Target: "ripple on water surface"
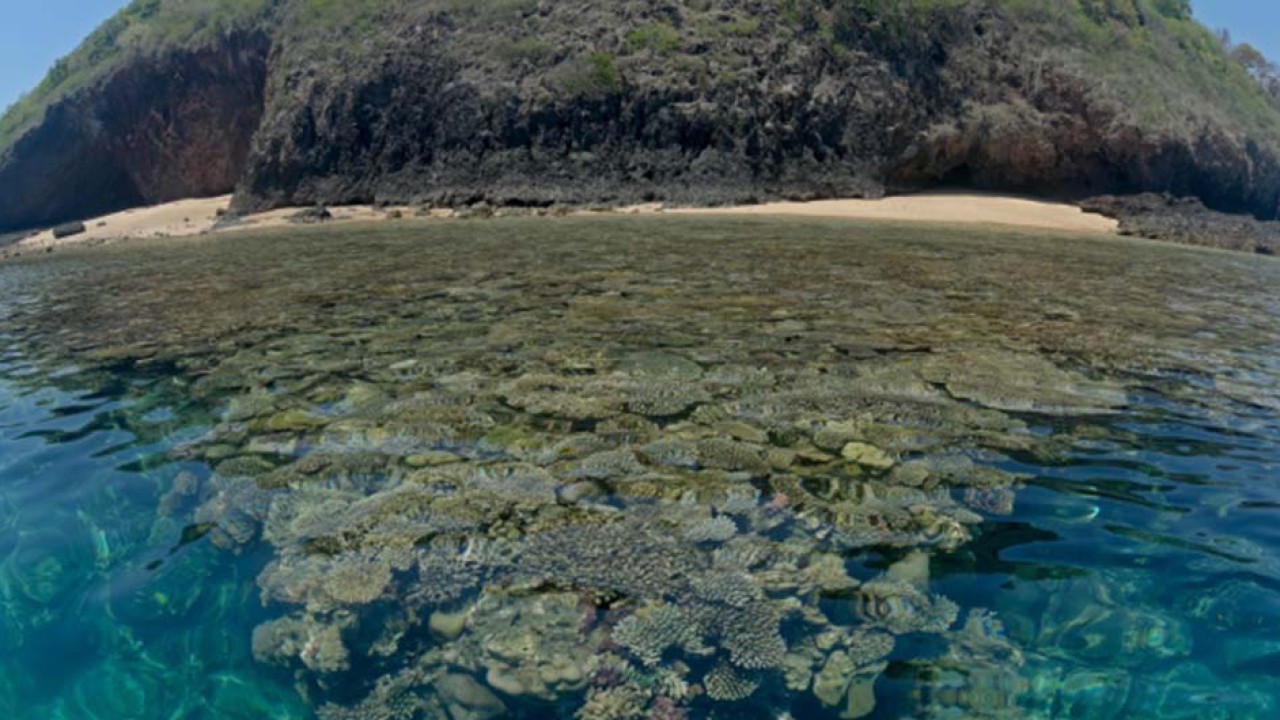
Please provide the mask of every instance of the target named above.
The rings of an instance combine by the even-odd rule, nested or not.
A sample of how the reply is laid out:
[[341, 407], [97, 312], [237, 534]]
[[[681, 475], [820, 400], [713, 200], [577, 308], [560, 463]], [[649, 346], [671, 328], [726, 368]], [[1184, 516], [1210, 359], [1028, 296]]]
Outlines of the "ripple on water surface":
[[1280, 264], [1218, 253], [1110, 240], [808, 221], [619, 218], [414, 224], [272, 232], [166, 246], [118, 248], [0, 266], [0, 715], [11, 718], [412, 720], [419, 718], [573, 717], [588, 720], [712, 718], [1270, 718], [1280, 711], [1280, 490], [1276, 486], [1280, 328], [1271, 294]]

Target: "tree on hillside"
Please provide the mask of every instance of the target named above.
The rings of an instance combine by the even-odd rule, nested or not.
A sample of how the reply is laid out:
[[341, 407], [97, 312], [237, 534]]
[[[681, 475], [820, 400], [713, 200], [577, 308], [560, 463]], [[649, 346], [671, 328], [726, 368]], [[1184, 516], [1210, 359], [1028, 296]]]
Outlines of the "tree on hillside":
[[1270, 60], [1261, 52], [1249, 44], [1245, 43], [1231, 49], [1231, 57], [1245, 68], [1262, 86], [1274, 100], [1280, 102], [1280, 67]]
[[1224, 29], [1218, 31], [1218, 36], [1229, 56], [1249, 73], [1278, 105], [1280, 102], [1280, 66], [1270, 60], [1258, 49], [1247, 43], [1233, 44], [1229, 31]]

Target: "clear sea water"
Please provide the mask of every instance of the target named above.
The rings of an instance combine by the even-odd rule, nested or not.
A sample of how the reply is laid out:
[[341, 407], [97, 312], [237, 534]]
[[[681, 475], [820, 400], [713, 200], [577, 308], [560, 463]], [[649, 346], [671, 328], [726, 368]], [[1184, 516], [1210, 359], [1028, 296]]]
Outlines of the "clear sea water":
[[[642, 718], [1275, 718], [1280, 713], [1280, 323], [1275, 261], [1137, 243], [821, 222], [598, 220], [418, 224], [255, 234], [161, 248], [110, 248], [0, 266], [0, 718], [22, 719], [330, 718], [352, 720], [519, 717]], [[673, 607], [701, 642], [661, 644], [654, 663], [626, 633]], [[715, 612], [758, 626], [745, 633], [716, 625]], [[858, 657], [868, 634], [893, 647]], [[774, 624], [786, 647], [769, 649]]]

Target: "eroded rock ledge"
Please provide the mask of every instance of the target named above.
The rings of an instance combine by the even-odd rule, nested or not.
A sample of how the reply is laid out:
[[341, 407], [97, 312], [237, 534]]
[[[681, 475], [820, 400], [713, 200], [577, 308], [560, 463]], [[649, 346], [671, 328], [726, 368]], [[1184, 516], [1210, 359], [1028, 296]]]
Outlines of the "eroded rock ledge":
[[72, 95], [50, 107], [42, 123], [25, 134], [0, 160], [0, 230], [44, 226], [127, 208], [188, 197], [214, 195], [231, 191], [246, 165], [254, 132], [260, 125], [270, 43], [263, 35], [227, 37], [215, 47], [139, 60], [99, 84]]
[[1260, 221], [1250, 215], [1221, 213], [1209, 209], [1195, 197], [1179, 197], [1167, 194], [1144, 193], [1130, 196], [1103, 196], [1086, 199], [1080, 203], [1082, 208], [1119, 220], [1121, 234], [1186, 244], [1201, 245], [1266, 255], [1280, 254], [1280, 221]]

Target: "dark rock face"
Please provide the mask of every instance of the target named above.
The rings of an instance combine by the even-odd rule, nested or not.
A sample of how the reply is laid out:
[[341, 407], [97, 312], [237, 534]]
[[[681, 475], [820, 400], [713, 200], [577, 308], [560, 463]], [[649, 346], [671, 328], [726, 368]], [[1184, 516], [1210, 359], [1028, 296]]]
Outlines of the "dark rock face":
[[[1039, 193], [1074, 199], [1102, 193], [1127, 194], [1157, 193], [1200, 198], [1206, 205], [1227, 212], [1252, 214], [1267, 220], [1280, 216], [1280, 161], [1274, 153], [1262, 150], [1257, 145], [1231, 137], [1219, 129], [1205, 128], [1193, 137], [1160, 137], [1137, 127], [1118, 127], [1111, 110], [1077, 97], [1081, 104], [1076, 112], [1033, 110], [1013, 120], [1013, 127], [993, 128], [981, 118], [963, 120], [950, 136], [911, 148], [903, 162], [889, 168], [888, 181], [896, 186], [915, 187], [951, 181], [982, 188], [1017, 191], [1031, 189]], [[1036, 99], [1040, 107], [1058, 104], [1060, 98], [1042, 96]]]
[[1209, 209], [1197, 198], [1147, 193], [1121, 197], [1103, 196], [1086, 199], [1080, 203], [1081, 207], [1119, 220], [1122, 234], [1181, 243], [1208, 246], [1267, 255], [1280, 253], [1280, 221], [1261, 222], [1249, 215], [1220, 213]]
[[[495, 205], [548, 206], [557, 203], [619, 203], [661, 200], [700, 204], [739, 202], [778, 196], [802, 198], [883, 194], [873, 160], [891, 144], [879, 113], [857, 107], [852, 86], [831, 97], [816, 98], [809, 94], [824, 78], [813, 71], [795, 78], [800, 86], [788, 91], [768, 83], [747, 91], [711, 87], [704, 92], [665, 87], [635, 87], [600, 96], [564, 98], [524, 92], [518, 87], [467, 82], [463, 65], [451, 57], [426, 55], [400, 58], [350, 87], [302, 86], [276, 101], [288, 107], [262, 127], [252, 162], [241, 185], [237, 208], [259, 209], [281, 204], [391, 201], [453, 205], [486, 200]], [[828, 143], [814, 125], [851, 137]]]
[[47, 225], [139, 205], [230, 192], [245, 166], [253, 135], [261, 119], [269, 42], [263, 37], [234, 37], [214, 49], [179, 53], [134, 64], [99, 85], [71, 96], [49, 108], [42, 124], [26, 134], [0, 160], [0, 230]]
[[659, 200], [695, 204], [720, 204], [782, 198], [866, 197], [951, 184], [1079, 199], [1102, 193], [1164, 192], [1197, 196], [1213, 207], [1271, 218], [1280, 210], [1280, 161], [1270, 152], [1213, 126], [1177, 137], [1124, 121], [1124, 111], [1095, 97], [1086, 78], [1046, 65], [1030, 85], [1022, 62], [1033, 54], [1015, 26], [985, 4], [975, 2], [947, 14], [927, 33], [853, 34], [839, 53], [800, 31], [706, 47], [719, 64], [716, 74], [673, 72], [669, 57], [632, 55], [614, 83], [585, 88], [570, 86], [560, 78], [573, 71], [573, 60], [609, 44], [617, 29], [667, 19], [670, 6], [634, 13], [550, 4], [522, 22], [541, 38], [552, 28], [574, 27], [570, 45], [554, 59], [495, 62], [475, 31], [442, 14], [387, 39], [382, 59], [339, 75], [281, 66], [234, 207], [247, 212], [288, 204], [372, 202], [546, 206], [558, 203], [619, 204]]

